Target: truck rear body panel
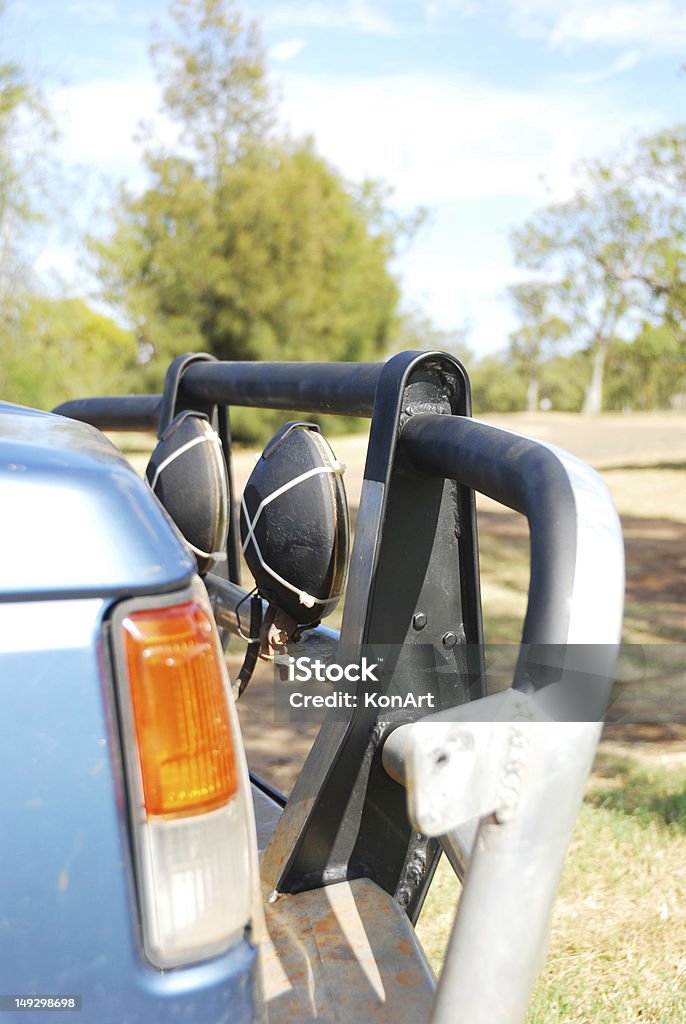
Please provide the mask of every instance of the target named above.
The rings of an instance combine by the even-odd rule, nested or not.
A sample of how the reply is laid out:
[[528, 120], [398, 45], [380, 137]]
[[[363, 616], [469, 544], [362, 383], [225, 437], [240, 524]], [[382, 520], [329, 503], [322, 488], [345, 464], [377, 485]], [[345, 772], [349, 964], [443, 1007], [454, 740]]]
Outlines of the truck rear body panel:
[[[117, 1024], [167, 1020], [171, 1010], [185, 1019], [207, 1022], [251, 1020], [256, 952], [245, 940], [223, 956], [193, 967], [160, 972], [146, 963], [141, 952], [136, 897], [128, 839], [126, 799], [102, 633], [108, 601], [82, 600], [0, 603], [0, 698], [3, 710], [0, 733], [0, 869], [4, 883], [0, 911], [0, 989], [3, 993], [84, 994], [84, 1021]], [[34, 640], [29, 650], [23, 645], [32, 634]]]
[[151, 501], [148, 488], [117, 449], [96, 428], [61, 417], [0, 403], [0, 600], [66, 596], [121, 596], [174, 589], [186, 582], [195, 571], [195, 563], [170, 520], [156, 501]]

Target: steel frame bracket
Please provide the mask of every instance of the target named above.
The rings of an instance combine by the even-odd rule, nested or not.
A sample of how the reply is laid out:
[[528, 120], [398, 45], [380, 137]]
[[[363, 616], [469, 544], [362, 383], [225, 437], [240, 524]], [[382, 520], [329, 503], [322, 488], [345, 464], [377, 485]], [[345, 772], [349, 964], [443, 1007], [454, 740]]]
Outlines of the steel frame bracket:
[[492, 816], [499, 822], [507, 821], [516, 814], [519, 794], [532, 743], [544, 743], [555, 736], [540, 725], [552, 721], [537, 699], [514, 689], [509, 689], [399, 727], [387, 738], [382, 754], [383, 764], [390, 775], [406, 786], [408, 815], [413, 825], [419, 832], [432, 837], [442, 836], [476, 818]]

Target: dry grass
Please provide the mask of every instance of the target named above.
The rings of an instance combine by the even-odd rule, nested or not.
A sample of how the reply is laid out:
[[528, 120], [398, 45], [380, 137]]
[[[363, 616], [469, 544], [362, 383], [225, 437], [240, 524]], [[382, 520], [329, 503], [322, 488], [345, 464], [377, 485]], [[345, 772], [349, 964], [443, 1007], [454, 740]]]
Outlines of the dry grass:
[[[686, 751], [681, 750], [665, 765], [655, 747], [630, 747], [613, 743], [600, 750], [574, 834], [553, 917], [549, 955], [531, 1005], [528, 1024], [626, 1024], [637, 1021], [653, 1024], [683, 1024], [686, 1020]], [[459, 896], [459, 886], [444, 860], [440, 865], [417, 929], [436, 971], [440, 970], [455, 906]]]
[[620, 515], [646, 519], [663, 520], [668, 518], [669, 522], [664, 522], [663, 535], [668, 538], [674, 534], [674, 530], [670, 527], [670, 523], [686, 523], [686, 463], [679, 468], [673, 468], [673, 464], [669, 464], [662, 468], [608, 469], [602, 472], [602, 476], [610, 491]]

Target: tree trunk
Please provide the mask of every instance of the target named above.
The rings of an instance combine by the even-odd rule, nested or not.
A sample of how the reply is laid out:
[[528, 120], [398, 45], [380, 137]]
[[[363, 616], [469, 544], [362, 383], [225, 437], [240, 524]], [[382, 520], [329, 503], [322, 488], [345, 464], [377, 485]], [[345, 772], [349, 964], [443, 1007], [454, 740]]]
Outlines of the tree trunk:
[[527, 408], [528, 412], [534, 412], [538, 410], [539, 406], [539, 391], [538, 370], [536, 366], [532, 365], [530, 369], [527, 393]]
[[603, 398], [603, 385], [604, 367], [608, 344], [608, 340], [598, 340], [595, 351], [593, 356], [591, 378], [586, 390], [582, 411], [583, 415], [596, 415], [602, 412]]

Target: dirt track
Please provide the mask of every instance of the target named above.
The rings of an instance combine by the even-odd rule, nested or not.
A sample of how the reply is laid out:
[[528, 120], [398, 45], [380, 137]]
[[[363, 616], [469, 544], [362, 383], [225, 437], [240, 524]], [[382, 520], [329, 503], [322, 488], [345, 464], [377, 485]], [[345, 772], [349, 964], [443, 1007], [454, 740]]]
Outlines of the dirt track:
[[645, 414], [608, 414], [598, 417], [586, 417], [563, 413], [541, 413], [533, 414], [520, 413], [480, 417], [489, 422], [559, 445], [600, 469], [623, 466], [634, 468], [669, 463], [686, 464], [686, 416], [663, 413]]

